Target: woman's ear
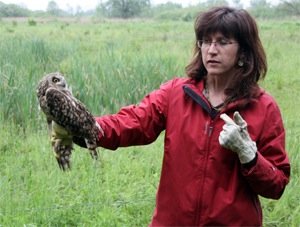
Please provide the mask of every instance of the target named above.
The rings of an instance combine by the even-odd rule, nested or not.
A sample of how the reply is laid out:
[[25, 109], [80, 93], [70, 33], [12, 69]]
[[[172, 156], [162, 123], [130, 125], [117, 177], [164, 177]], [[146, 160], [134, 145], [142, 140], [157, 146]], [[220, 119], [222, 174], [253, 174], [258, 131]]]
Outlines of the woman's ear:
[[245, 65], [246, 59], [245, 55], [243, 51], [240, 51], [239, 58], [238, 56], [237, 64], [239, 67], [243, 67]]

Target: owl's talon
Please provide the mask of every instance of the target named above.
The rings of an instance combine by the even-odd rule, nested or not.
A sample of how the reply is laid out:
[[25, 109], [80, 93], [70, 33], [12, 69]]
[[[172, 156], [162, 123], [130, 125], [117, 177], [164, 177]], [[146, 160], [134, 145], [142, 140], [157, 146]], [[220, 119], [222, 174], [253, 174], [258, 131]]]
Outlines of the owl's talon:
[[71, 169], [70, 163], [69, 161], [64, 159], [65, 158], [57, 158], [57, 161], [60, 169], [64, 171], [69, 170], [67, 169]]
[[93, 159], [97, 160], [98, 158], [98, 154], [97, 150], [89, 150], [90, 154], [92, 158]]

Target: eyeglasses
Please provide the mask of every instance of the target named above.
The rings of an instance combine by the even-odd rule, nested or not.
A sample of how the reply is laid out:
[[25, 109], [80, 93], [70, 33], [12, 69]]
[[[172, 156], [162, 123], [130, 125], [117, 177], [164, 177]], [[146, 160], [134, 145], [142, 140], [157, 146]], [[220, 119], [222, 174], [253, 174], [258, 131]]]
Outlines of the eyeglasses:
[[197, 45], [199, 48], [203, 48], [205, 49], [210, 47], [212, 43], [215, 47], [220, 48], [224, 48], [229, 45], [234, 44], [238, 44], [238, 42], [228, 41], [230, 40], [224, 39], [220, 39], [216, 41], [214, 41], [214, 42], [210, 40], [205, 39], [203, 40], [199, 40], [197, 41]]

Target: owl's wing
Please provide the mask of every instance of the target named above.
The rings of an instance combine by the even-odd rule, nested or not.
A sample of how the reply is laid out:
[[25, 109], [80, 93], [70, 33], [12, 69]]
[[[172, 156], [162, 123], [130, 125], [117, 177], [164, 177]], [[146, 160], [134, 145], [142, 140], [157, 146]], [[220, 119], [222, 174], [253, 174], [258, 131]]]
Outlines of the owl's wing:
[[41, 92], [38, 92], [38, 98], [39, 106], [45, 115], [46, 117], [48, 128], [49, 135], [51, 135], [52, 127], [52, 118], [50, 114], [49, 113], [49, 109], [47, 105], [47, 101], [45, 95], [42, 95]]
[[45, 95], [45, 100], [48, 112], [54, 121], [61, 126], [73, 134], [73, 135], [91, 140], [95, 140], [97, 137], [100, 129], [97, 128], [95, 120], [92, 115], [80, 101], [76, 99], [72, 96], [69, 96], [58, 90], [54, 88], [49, 88]]

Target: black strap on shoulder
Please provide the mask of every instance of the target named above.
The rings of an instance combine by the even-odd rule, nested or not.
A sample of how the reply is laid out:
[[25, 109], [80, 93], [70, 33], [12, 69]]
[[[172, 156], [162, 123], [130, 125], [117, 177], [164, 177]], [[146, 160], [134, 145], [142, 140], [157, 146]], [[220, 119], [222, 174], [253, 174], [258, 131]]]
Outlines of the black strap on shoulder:
[[184, 92], [190, 97], [206, 111], [211, 117], [213, 119], [217, 116], [218, 112], [218, 111], [213, 108], [212, 108], [203, 100], [201, 96], [200, 96], [189, 87], [186, 85], [184, 85], [183, 88]]

